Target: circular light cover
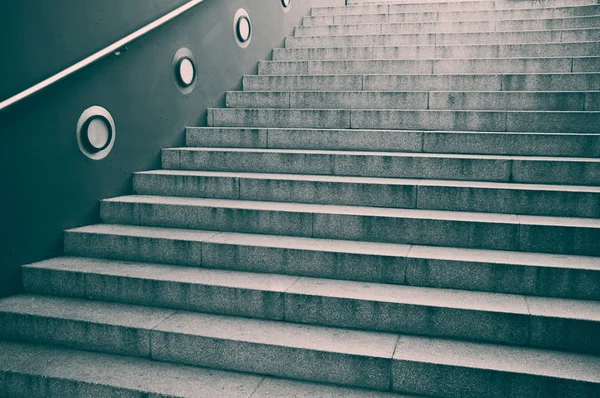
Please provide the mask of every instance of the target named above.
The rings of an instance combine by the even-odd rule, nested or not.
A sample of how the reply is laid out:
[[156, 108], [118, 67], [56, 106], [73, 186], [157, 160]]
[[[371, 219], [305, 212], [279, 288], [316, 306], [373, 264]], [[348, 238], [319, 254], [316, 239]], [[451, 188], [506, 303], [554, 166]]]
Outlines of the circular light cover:
[[113, 117], [105, 108], [98, 106], [91, 106], [82, 113], [77, 123], [76, 136], [79, 148], [84, 155], [93, 160], [100, 160], [105, 158], [111, 151], [115, 143], [116, 134], [115, 123]]
[[195, 68], [193, 62], [189, 58], [185, 57], [180, 60], [178, 67], [179, 79], [182, 84], [187, 87], [191, 85], [194, 81], [195, 75]]
[[90, 119], [85, 128], [84, 135], [85, 140], [88, 146], [91, 151], [98, 152], [108, 147], [111, 141], [112, 133], [110, 123], [103, 117], [99, 115]]
[[252, 39], [252, 24], [250, 16], [248, 12], [243, 8], [239, 8], [236, 12], [233, 19], [233, 31], [235, 40], [238, 46], [242, 48], [246, 48], [249, 46]]
[[173, 75], [173, 80], [177, 89], [185, 95], [190, 94], [195, 88], [198, 78], [198, 64], [194, 55], [190, 49], [183, 47], [177, 50], [174, 55], [172, 61]]
[[285, 8], [289, 7], [290, 1], [292, 0], [281, 0], [281, 2], [284, 8]]
[[249, 40], [251, 33], [251, 25], [249, 20], [247, 16], [243, 16], [238, 19], [237, 28], [238, 39], [243, 43], [247, 42]]

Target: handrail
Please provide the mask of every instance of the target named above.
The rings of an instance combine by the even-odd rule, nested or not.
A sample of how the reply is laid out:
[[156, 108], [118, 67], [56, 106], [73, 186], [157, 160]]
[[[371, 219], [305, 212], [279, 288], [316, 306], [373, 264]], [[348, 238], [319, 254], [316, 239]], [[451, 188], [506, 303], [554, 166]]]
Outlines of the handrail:
[[0, 111], [38, 92], [93, 63], [105, 57], [118, 51], [130, 43], [172, 20], [206, 0], [190, 0], [190, 1], [151, 23], [139, 29], [125, 37], [97, 52], [54, 75], [27, 89], [1, 102], [0, 103]]

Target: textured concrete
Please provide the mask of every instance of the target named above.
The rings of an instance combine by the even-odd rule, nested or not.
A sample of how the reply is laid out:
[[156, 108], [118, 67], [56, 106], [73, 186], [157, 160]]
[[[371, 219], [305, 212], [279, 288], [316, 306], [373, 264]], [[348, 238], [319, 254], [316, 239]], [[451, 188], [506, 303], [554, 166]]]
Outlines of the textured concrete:
[[567, 43], [596, 41], [600, 35], [600, 29], [590, 28], [588, 29], [535, 30], [507, 32], [433, 33], [363, 34], [323, 36], [291, 36], [286, 38], [285, 48], [333, 47], [358, 46], [429, 45], [486, 44], [553, 43]]
[[582, 43], [542, 43], [520, 44], [487, 44], [457, 45], [426, 45], [418, 46], [412, 45], [398, 46], [336, 47], [314, 48], [295, 48], [273, 49], [273, 61], [292, 60], [332, 60], [339, 59], [343, 60], [354, 59], [444, 59], [481, 58], [557, 57], [576, 56], [581, 57], [597, 55], [600, 49], [600, 43], [592, 42], [584, 42]]
[[[145, 247], [165, 241], [173, 245], [173, 249], [156, 260], [149, 257], [148, 261], [246, 271], [311, 276], [316, 277], [425, 286], [535, 295], [595, 299], [600, 298], [600, 263], [597, 258], [533, 253], [481, 250], [343, 241], [233, 233], [208, 234], [192, 231], [156, 228], [154, 238], [148, 238], [145, 227], [134, 227], [98, 225], [70, 230], [65, 245], [66, 254], [93, 257], [99, 254], [88, 248], [103, 245], [108, 248], [100, 255], [104, 258], [126, 259], [131, 257], [127, 247], [104, 244], [115, 235], [128, 234], [137, 246]], [[204, 236], [193, 251], [198, 260], [190, 261], [189, 248], [198, 235]], [[45, 268], [45, 262], [26, 267], [25, 278], [30, 278], [28, 270], [32, 268]], [[32, 285], [37, 290], [42, 283]], [[179, 240], [184, 240], [178, 245], [174, 244]]]
[[150, 338], [148, 329], [168, 318], [174, 311], [137, 307], [132, 307], [120, 304], [97, 303], [81, 300], [50, 297], [21, 295], [0, 300], [0, 337], [6, 339], [60, 345], [68, 347], [126, 355], [146, 357], [150, 355]]
[[[71, 258], [27, 268], [26, 273], [36, 278], [37, 271], [41, 268], [59, 275], [67, 272], [74, 272], [85, 276], [86, 298], [141, 305], [264, 318], [269, 319], [283, 319], [283, 292], [296, 281], [297, 277], [262, 274], [255, 274], [172, 266], [166, 268], [162, 265]], [[62, 296], [69, 295], [58, 286], [51, 294]], [[39, 294], [34, 288], [29, 290]]]
[[261, 173], [188, 171], [180, 170], [156, 170], [158, 171], [137, 173], [134, 177], [134, 190], [137, 195], [164, 195], [190, 197], [324, 204], [331, 204], [440, 210], [486, 212], [574, 217], [597, 217], [600, 213], [600, 188], [580, 186], [557, 186], [553, 185], [485, 183], [435, 180], [328, 176]]
[[[571, 184], [600, 185], [599, 172], [600, 160], [593, 158], [547, 157], [422, 153], [392, 152], [365, 152], [353, 151], [222, 148], [172, 148], [163, 151], [163, 167], [169, 169], [266, 173], [304, 174], [373, 177], [419, 178], [553, 184]], [[549, 167], [553, 170], [553, 174], [546, 173]], [[394, 111], [384, 111], [389, 115]]]
[[[244, 90], [251, 91], [283, 90], [332, 91], [356, 91], [360, 90], [381, 91], [421, 90], [429, 91], [438, 90], [451, 90], [459, 87], [474, 91], [501, 90], [501, 75], [481, 75], [477, 76], [459, 75], [320, 75], [305, 75], [303, 76], [244, 76]], [[573, 86], [565, 84], [560, 86], [556, 85], [546, 85], [547, 89], [557, 89], [566, 90]], [[594, 88], [593, 83], [591, 82], [584, 87]]]
[[298, 61], [259, 61], [259, 75], [277, 75], [298, 74], [305, 75], [342, 74], [385, 74], [396, 75], [401, 72], [406, 75], [441, 74], [488, 74], [557, 73], [582, 72], [598, 72], [599, 57], [575, 57], [541, 58], [483, 58], [461, 59], [443, 59], [433, 60], [413, 59], [403, 60], [399, 59], [377, 60], [320, 60]]
[[442, 290], [435, 291], [425, 288], [363, 283], [302, 278], [285, 293], [286, 320], [297, 322], [415, 334], [437, 336], [449, 336], [473, 340], [525, 344], [527, 339], [528, 317], [527, 307], [522, 297], [483, 293], [446, 291]]
[[[169, 197], [129, 196], [102, 201], [101, 216], [104, 222], [224, 231], [291, 235], [322, 238], [364, 240], [378, 242], [401, 243], [513, 250], [535, 251], [566, 254], [597, 255], [600, 251], [597, 243], [600, 230], [600, 222], [592, 219], [507, 215], [499, 214], [446, 212], [442, 211], [303, 204], [295, 204], [275, 202], [241, 201]], [[554, 239], [565, 236], [570, 238], [557, 244]]]
[[390, 361], [397, 339], [397, 335], [317, 327], [248, 319], [182, 313], [173, 316], [153, 330], [153, 357], [157, 359], [220, 368], [287, 377], [388, 390], [390, 383]]
[[357, 109], [409, 109], [414, 110], [421, 109], [444, 110], [514, 110], [569, 111], [600, 110], [600, 96], [596, 93], [572, 92], [480, 91], [362, 91], [340, 91], [334, 92], [304, 91], [284, 92], [280, 91], [260, 92], [253, 92], [247, 91], [226, 93], [226, 103], [229, 108], [260, 108]]
[[395, 350], [393, 368], [393, 389], [397, 391], [412, 391], [416, 393], [427, 393], [457, 398], [468, 397], [522, 397], [535, 396], [562, 397], [567, 396], [594, 397], [600, 391], [598, 381], [600, 369], [597, 357], [511, 347], [484, 345], [469, 343], [402, 336]]
[[[2, 361], [6, 366], [2, 375], [8, 379], [10, 393], [7, 397], [17, 396], [38, 397], [58, 396], [65, 397], [85, 396], [104, 397], [110, 396], [129, 397], [143, 397], [173, 396], [182, 397], [213, 396], [237, 398], [249, 397], [265, 379], [261, 377], [237, 373], [203, 369], [157, 362], [141, 359], [70, 350], [52, 347], [0, 342]], [[28, 354], [30, 360], [15, 364], [15, 359]], [[282, 381], [283, 386], [290, 382]]]
[[24, 295], [0, 300], [0, 339], [51, 345], [56, 347], [0, 342], [0, 396], [63, 396], [400, 397], [392, 392], [453, 398], [600, 397], [600, 139], [600, 6], [596, 0], [454, 0], [350, 0], [351, 6], [316, 7], [271, 55], [272, 61], [259, 61], [257, 76], [246, 76], [224, 96], [224, 109], [209, 108], [206, 127], [186, 127], [184, 146], [161, 150], [161, 169], [134, 173], [133, 194], [100, 202], [101, 224], [65, 230], [64, 256], [23, 266]]

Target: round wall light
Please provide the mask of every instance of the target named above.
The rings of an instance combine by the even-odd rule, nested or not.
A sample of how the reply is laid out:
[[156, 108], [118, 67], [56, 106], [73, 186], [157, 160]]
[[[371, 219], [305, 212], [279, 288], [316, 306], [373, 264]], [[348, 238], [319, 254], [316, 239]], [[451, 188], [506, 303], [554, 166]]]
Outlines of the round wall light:
[[252, 25], [250, 17], [248, 13], [245, 9], [239, 9], [236, 13], [234, 17], [234, 21], [233, 25], [234, 35], [237, 43], [240, 47], [245, 48], [249, 45], [252, 37]]
[[182, 93], [187, 94], [193, 91], [197, 80], [197, 62], [192, 52], [187, 48], [180, 48], [175, 54], [172, 61], [172, 65], [174, 73], [174, 81], [176, 86]]
[[76, 134], [78, 145], [82, 153], [91, 159], [98, 160], [105, 158], [111, 151], [115, 141], [116, 133], [114, 120], [111, 115], [105, 108], [98, 106], [92, 106], [84, 111], [81, 115], [78, 121]]
[[181, 84], [187, 87], [191, 85], [195, 78], [195, 68], [192, 61], [186, 57], [179, 60], [179, 74], [178, 76]]
[[289, 11], [289, 7], [290, 7], [291, 0], [280, 0], [281, 2], [282, 7], [283, 7], [285, 12]]

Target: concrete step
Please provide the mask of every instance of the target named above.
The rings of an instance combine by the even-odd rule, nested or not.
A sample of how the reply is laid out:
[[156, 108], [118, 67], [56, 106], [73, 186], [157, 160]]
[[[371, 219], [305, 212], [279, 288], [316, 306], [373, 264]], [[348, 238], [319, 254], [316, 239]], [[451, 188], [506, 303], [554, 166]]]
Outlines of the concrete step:
[[355, 109], [351, 110], [331, 109], [282, 109], [260, 108], [208, 108], [208, 127], [299, 127], [345, 129], [377, 129], [479, 131], [502, 132], [506, 131], [521, 132], [596, 133], [600, 133], [600, 111], [502, 111], [432, 110], [383, 110]]
[[548, 30], [600, 28], [600, 16], [585, 16], [583, 17], [557, 18], [539, 19], [541, 18], [512, 20], [480, 20], [458, 21], [416, 22], [382, 23], [336, 24], [304, 26], [296, 26], [294, 36], [331, 36], [335, 35], [378, 34], [425, 33], [466, 33], [490, 31], [504, 32]]
[[538, 43], [585, 42], [600, 41], [600, 29], [573, 29], [571, 30], [548, 30], [513, 32], [483, 32], [461, 33], [424, 33], [390, 34], [366, 34], [331, 36], [288, 36], [285, 40], [285, 48], [293, 48], [371, 46], [416, 45], [446, 45], [469, 44], [505, 44]]
[[370, 130], [301, 129], [259, 128], [227, 128], [193, 127], [187, 129], [187, 146], [196, 147], [287, 149], [328, 150], [341, 150], [399, 152], [452, 153], [498, 155], [590, 157], [600, 157], [600, 135], [596, 134], [505, 133], [477, 132]]
[[410, 398], [406, 395], [335, 386], [268, 377], [250, 374], [159, 362], [149, 359], [73, 350], [59, 347], [0, 341], [0, 381], [0, 393], [4, 397], [44, 398], [49, 397], [115, 397], [119, 396], [178, 397], [187, 398], [200, 397], [265, 398], [279, 395], [293, 397], [314, 397], [341, 396], [353, 398]]
[[[123, 261], [136, 261], [238, 271], [270, 273], [321, 278], [466, 290], [588, 300], [600, 300], [600, 258], [594, 257], [440, 247], [309, 238], [150, 227], [98, 224], [65, 231], [65, 252], [66, 256], [101, 258]], [[45, 286], [51, 289], [60, 282], [47, 277]], [[84, 281], [72, 285], [74, 294], [81, 291]]]
[[335, 239], [356, 240], [387, 243], [401, 243], [440, 246], [595, 256], [600, 255], [600, 219], [551, 217], [406, 209], [268, 202], [130, 195], [101, 201], [101, 218], [104, 223], [194, 229]]
[[465, 181], [423, 180], [305, 175], [276, 174], [237, 172], [218, 172], [171, 170], [157, 170], [134, 174], [134, 192], [139, 195], [154, 195], [302, 203], [325, 204], [460, 211], [574, 217], [600, 218], [600, 187], [547, 185], [531, 184], [482, 183]]
[[447, 75], [438, 74], [416, 75], [321, 75], [255, 76], [246, 75], [243, 79], [243, 88], [247, 91], [355, 91], [361, 90], [372, 91], [402, 91], [418, 90], [429, 91], [440, 90], [457, 91], [461, 90], [470, 91], [600, 91], [600, 73], [548, 73], [546, 74], [471, 74]]
[[287, 91], [253, 92], [247, 91], [228, 91], [226, 95], [226, 106], [230, 108], [251, 108], [334, 109], [399, 109], [478, 110], [522, 110], [565, 111], [600, 111], [600, 91], [592, 92], [550, 92], [506, 91], [368, 91], [339, 91], [335, 92], [295, 91], [291, 92]]
[[454, 45], [430, 45], [382, 46], [350, 47], [300, 48], [273, 48], [272, 58], [275, 61], [290, 60], [357, 60], [374, 59], [378, 60], [395, 59], [462, 59], [483, 58], [504, 58], [569, 57], [582, 57], [595, 56], [600, 53], [600, 42], [591, 42], [563, 43], [498, 44]]
[[[278, 376], [387, 390], [390, 386], [392, 353], [399, 336], [392, 334], [336, 329], [252, 319], [230, 317], [83, 300], [23, 295], [0, 300], [1, 321], [0, 325], [1, 335], [4, 339], [59, 345], [71, 348], [150, 358], [160, 361]], [[328, 371], [323, 373], [323, 365]]]
[[325, 175], [396, 178], [413, 178], [545, 184], [588, 185], [600, 185], [600, 158], [530, 157], [515, 156], [390, 152], [343, 151], [335, 150], [267, 149], [243, 148], [191, 148], [187, 147], [162, 149], [162, 167], [166, 169], [212, 171]]
[[311, 10], [311, 16], [330, 15], [356, 15], [405, 12], [436, 12], [459, 11], [487, 10], [496, 9], [521, 9], [575, 6], [595, 5], [598, 3], [594, 0], [577, 0], [549, 1], [547, 0], [542, 2], [530, 1], [506, 1], [502, 2], [486, 1], [463, 1], [441, 2], [432, 3], [428, 2], [399, 3], [387, 2], [382, 1], [371, 3], [364, 2], [364, 5], [358, 2], [354, 4], [350, 3], [346, 6], [325, 6], [313, 7]]
[[502, 8], [502, 9], [509, 8], [530, 8], [538, 6], [549, 7], [567, 6], [576, 5], [597, 4], [597, 0], [545, 0], [541, 1], [531, 0], [471, 0], [348, 0], [348, 6], [369, 5], [379, 4], [400, 7], [405, 7], [409, 9], [415, 8], [415, 11], [426, 11], [457, 7], [461, 9]]
[[330, 60], [258, 61], [258, 75], [316, 75], [333, 74], [337, 75], [358, 74], [378, 74], [398, 75], [400, 71], [404, 75], [418, 75], [429, 74], [436, 75], [459, 74], [504, 74], [577, 73], [581, 72], [596, 73], [600, 71], [600, 57], [555, 57], [545, 58], [536, 57], [532, 58], [484, 58], [462, 59], [433, 59], [425, 60], [421, 59], [393, 60]]
[[499, 9], [477, 10], [418, 12], [402, 12], [394, 7], [381, 13], [360, 13], [314, 16], [304, 16], [302, 22], [303, 26], [330, 25], [340, 25], [382, 23], [427, 22], [503, 20], [549, 19], [600, 16], [600, 5], [581, 5], [583, 6], [534, 8], [524, 9]]
[[[539, 349], [510, 347], [418, 337], [410, 337], [387, 333], [360, 331], [253, 319], [165, 310], [146, 307], [30, 295], [23, 295], [1, 300], [0, 308], [8, 321], [0, 324], [4, 336], [71, 347], [95, 347], [90, 349], [119, 354], [130, 351], [125, 341], [114, 337], [131, 336], [131, 343], [148, 348], [140, 352], [140, 356], [160, 361], [333, 383], [341, 385], [359, 386], [382, 390], [445, 392], [436, 395], [450, 397], [497, 397], [498, 393], [515, 391], [549, 392], [543, 396], [558, 397], [574, 392], [583, 397], [593, 397], [600, 389], [599, 375], [600, 363], [597, 357]], [[475, 377], [479, 380], [490, 379], [490, 383], [471, 383]], [[108, 343], [103, 347], [97, 347], [97, 338]]]
[[[600, 302], [526, 296], [325, 279], [173, 266], [158, 264], [116, 262], [111, 260], [76, 258], [57, 258], [28, 265], [23, 270], [24, 285], [27, 293], [70, 297], [226, 315], [242, 316], [307, 324], [437, 337], [445, 337], [546, 348], [571, 350], [586, 353], [600, 353], [600, 343], [595, 337], [600, 331]], [[73, 292], [72, 285], [83, 280], [84, 293]], [[48, 286], [48, 280], [60, 281], [52, 286]]]

